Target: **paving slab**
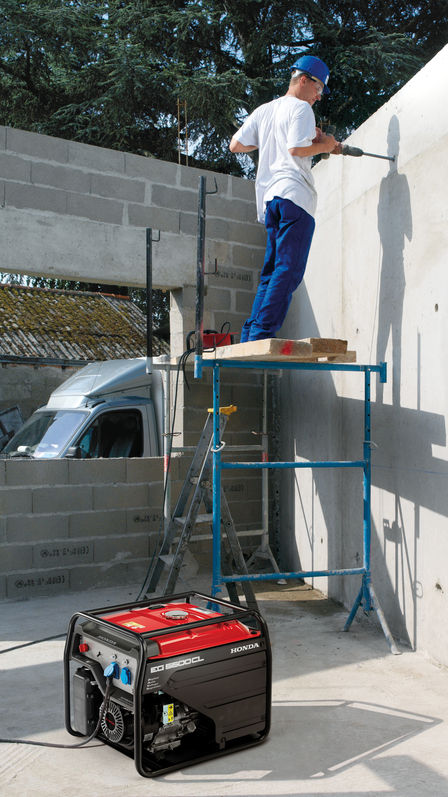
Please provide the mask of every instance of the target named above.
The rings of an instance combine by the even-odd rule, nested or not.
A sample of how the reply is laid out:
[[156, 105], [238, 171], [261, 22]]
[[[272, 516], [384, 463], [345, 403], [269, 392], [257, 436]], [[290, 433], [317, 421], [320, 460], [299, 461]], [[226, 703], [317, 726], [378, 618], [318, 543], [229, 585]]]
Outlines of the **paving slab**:
[[[362, 617], [354, 622], [349, 633], [342, 632], [346, 611], [306, 585], [265, 583], [256, 587], [260, 607], [269, 625], [273, 654], [273, 696], [271, 733], [264, 744], [150, 780], [138, 776], [133, 761], [114, 749], [94, 741], [82, 749], [59, 749], [11, 744], [0, 744], [0, 790], [5, 797], [51, 796], [66, 797], [87, 793], [91, 797], [138, 797], [142, 795], [181, 797], [258, 797], [262, 795], [325, 795], [359, 797], [374, 795], [397, 795], [407, 797], [448, 794], [448, 672], [409, 649], [401, 648], [401, 656], [392, 656], [380, 630]], [[0, 671], [0, 737], [73, 744], [77, 741], [65, 731], [63, 715], [63, 636], [23, 648], [17, 645], [65, 633], [72, 613], [135, 600], [139, 585], [2, 603]], [[209, 593], [210, 581], [201, 579], [179, 587], [179, 591], [190, 588]]]

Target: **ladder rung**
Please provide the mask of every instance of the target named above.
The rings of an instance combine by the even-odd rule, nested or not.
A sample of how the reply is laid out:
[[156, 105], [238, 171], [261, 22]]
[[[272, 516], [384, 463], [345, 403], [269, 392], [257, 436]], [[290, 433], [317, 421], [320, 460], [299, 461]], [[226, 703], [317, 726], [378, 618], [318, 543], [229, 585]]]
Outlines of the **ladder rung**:
[[[195, 523], [207, 523], [213, 521], [213, 513], [207, 513], [205, 514], [199, 514], [196, 516]], [[181, 526], [185, 525], [186, 521], [186, 516], [182, 516], [174, 518], [175, 523]]]
[[166, 565], [170, 567], [174, 559], [174, 554], [167, 554], [165, 555], [161, 555], [160, 554], [159, 559], [164, 562], [165, 566]]

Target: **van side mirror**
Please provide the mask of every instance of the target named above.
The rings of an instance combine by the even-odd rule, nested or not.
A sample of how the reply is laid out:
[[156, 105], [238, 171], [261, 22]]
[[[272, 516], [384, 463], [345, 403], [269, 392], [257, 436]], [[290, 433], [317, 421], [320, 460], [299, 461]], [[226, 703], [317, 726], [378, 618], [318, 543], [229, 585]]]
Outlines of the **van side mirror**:
[[65, 457], [70, 458], [81, 458], [81, 451], [79, 446], [73, 446], [69, 447], [65, 455]]

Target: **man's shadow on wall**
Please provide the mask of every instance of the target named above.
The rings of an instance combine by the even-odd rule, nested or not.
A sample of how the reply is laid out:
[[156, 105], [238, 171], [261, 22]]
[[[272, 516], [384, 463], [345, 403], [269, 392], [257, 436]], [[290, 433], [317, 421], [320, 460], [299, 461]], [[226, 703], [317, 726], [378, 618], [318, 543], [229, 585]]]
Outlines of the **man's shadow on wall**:
[[[406, 176], [398, 173], [395, 162], [389, 161], [389, 172], [380, 185], [378, 209], [378, 229], [382, 251], [382, 260], [378, 301], [378, 328], [376, 354], [376, 363], [385, 362], [388, 340], [392, 336], [392, 402], [395, 407], [400, 407], [403, 308], [406, 282], [405, 275], [404, 250], [406, 237], [410, 242], [412, 238], [412, 220], [409, 185]], [[398, 118], [394, 115], [390, 121], [388, 131], [388, 156], [397, 158], [399, 150], [400, 131]], [[377, 390], [377, 401], [383, 402], [383, 384], [379, 383]]]
[[[388, 616], [393, 632], [416, 648], [418, 598], [422, 598], [422, 586], [419, 582], [417, 542], [420, 534], [420, 506], [448, 518], [448, 492], [435, 482], [433, 474], [445, 472], [447, 463], [433, 456], [432, 445], [446, 446], [445, 416], [421, 410], [419, 394], [420, 374], [417, 373], [417, 407], [401, 406], [402, 350], [402, 325], [406, 283], [404, 259], [405, 242], [412, 239], [412, 220], [409, 185], [406, 176], [398, 174], [394, 162], [380, 185], [377, 221], [382, 250], [382, 258], [378, 299], [378, 327], [376, 351], [376, 363], [386, 360], [387, 344], [392, 337], [392, 350], [388, 365], [388, 382], [392, 376], [392, 403], [383, 401], [383, 387], [377, 377], [372, 381], [376, 388], [376, 401], [372, 401], [372, 436], [379, 448], [373, 452], [372, 485], [395, 497], [393, 517], [382, 519], [382, 528], [372, 527], [372, 558], [374, 573], [380, 571], [381, 588], [377, 590], [379, 601], [395, 608], [394, 617]], [[338, 458], [355, 459], [360, 456], [358, 432], [363, 428], [364, 401], [338, 396], [330, 374], [309, 375], [290, 372], [280, 381], [282, 421], [288, 420], [286, 433], [282, 436], [282, 459], [293, 459], [296, 453], [308, 460], [327, 458], [329, 452], [320, 450], [323, 439], [334, 443], [334, 428], [340, 418], [342, 450]], [[335, 490], [330, 487], [328, 473], [318, 469], [313, 472], [313, 481], [327, 528], [337, 536], [344, 533], [345, 527], [338, 530], [335, 509]], [[306, 288], [303, 284], [299, 290], [299, 326], [285, 330], [293, 337], [322, 336]], [[353, 512], [361, 507], [359, 475], [347, 471], [341, 474], [340, 494], [344, 494], [344, 521], [354, 527]], [[282, 495], [290, 517], [294, 517], [297, 493], [300, 508], [302, 498], [297, 473], [288, 475], [282, 472]], [[350, 562], [350, 550], [357, 544], [355, 538], [349, 542], [343, 561], [338, 561], [338, 552], [328, 533], [329, 568], [358, 566], [358, 560]], [[281, 544], [285, 557], [299, 570], [302, 551], [294, 549], [293, 528]], [[398, 119], [394, 115], [389, 123], [388, 150], [390, 155], [398, 155], [400, 133]], [[344, 602], [350, 607], [358, 586], [345, 579]], [[402, 509], [403, 500], [414, 504], [413, 523], [405, 519]], [[301, 429], [315, 428], [317, 413], [320, 435], [301, 434]], [[307, 560], [317, 547], [313, 532], [309, 537]], [[410, 587], [412, 607], [405, 595]], [[417, 369], [421, 365], [417, 348]], [[386, 554], [391, 566], [386, 570]], [[419, 348], [419, 337], [416, 330], [416, 344]], [[291, 410], [291, 395], [296, 397]], [[308, 520], [303, 513], [302, 523]]]

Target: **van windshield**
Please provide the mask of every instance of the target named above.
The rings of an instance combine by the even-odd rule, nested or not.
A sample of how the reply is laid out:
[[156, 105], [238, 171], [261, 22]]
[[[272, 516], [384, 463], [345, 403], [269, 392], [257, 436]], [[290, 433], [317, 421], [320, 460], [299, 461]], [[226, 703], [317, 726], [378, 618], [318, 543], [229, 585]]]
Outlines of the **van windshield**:
[[69, 443], [77, 430], [86, 417], [87, 413], [82, 411], [59, 410], [36, 412], [30, 417], [2, 451], [2, 456], [17, 457], [49, 458], [58, 457], [60, 453]]

